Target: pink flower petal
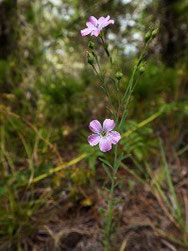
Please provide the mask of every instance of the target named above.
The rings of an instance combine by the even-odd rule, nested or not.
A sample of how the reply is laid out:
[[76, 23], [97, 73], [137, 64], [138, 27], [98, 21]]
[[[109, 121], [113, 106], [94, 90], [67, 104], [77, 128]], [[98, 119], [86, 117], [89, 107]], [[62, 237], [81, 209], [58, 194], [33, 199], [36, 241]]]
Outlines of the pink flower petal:
[[86, 24], [88, 28], [92, 28], [92, 29], [96, 27], [90, 22], [86, 22]]
[[91, 28], [86, 28], [82, 30], [81, 29], [81, 34], [82, 36], [86, 36], [93, 31], [92, 30]]
[[100, 23], [100, 27], [101, 29], [106, 27], [111, 24], [114, 24], [114, 20], [110, 20], [106, 22], [105, 20], [101, 25]]
[[101, 137], [99, 144], [99, 147], [102, 152], [106, 152], [110, 150], [111, 150], [112, 146], [111, 142], [109, 138], [110, 137]]
[[100, 31], [100, 30], [98, 29], [91, 32], [92, 37], [93, 36], [97, 36], [96, 37], [99, 35]]
[[115, 131], [111, 131], [110, 133], [109, 131], [108, 137], [109, 137], [112, 144], [117, 144], [121, 138], [121, 136], [119, 132]]
[[88, 141], [91, 146], [94, 146], [98, 144], [100, 140], [100, 136], [97, 134], [93, 134], [89, 136], [88, 137]]
[[98, 24], [101, 24], [106, 20], [105, 17], [100, 17], [98, 20]]
[[87, 20], [95, 26], [97, 26], [98, 22], [96, 18], [93, 16], [89, 17], [89, 20]]
[[100, 133], [102, 131], [102, 127], [99, 121], [98, 120], [94, 120], [90, 122], [89, 127], [90, 130], [96, 133]]
[[107, 22], [110, 18], [110, 17], [109, 14], [105, 19]]
[[95, 37], [99, 36], [100, 33], [102, 29], [106, 27], [111, 24], [114, 24], [114, 20], [110, 20], [110, 16], [109, 15], [106, 17], [101, 17], [97, 20], [98, 19], [93, 16], [92, 16], [89, 18], [87, 24], [86, 22], [87, 28], [82, 30], [81, 31], [81, 35], [84, 36], [88, 36], [86, 35], [90, 34], [93, 36], [97, 36]]
[[114, 24], [116, 22], [113, 20], [109, 20], [108, 22], [108, 26], [110, 24]]
[[115, 128], [115, 124], [114, 120], [109, 119], [105, 119], [103, 123], [103, 129], [105, 132], [109, 132], [109, 131], [113, 130], [114, 126]]

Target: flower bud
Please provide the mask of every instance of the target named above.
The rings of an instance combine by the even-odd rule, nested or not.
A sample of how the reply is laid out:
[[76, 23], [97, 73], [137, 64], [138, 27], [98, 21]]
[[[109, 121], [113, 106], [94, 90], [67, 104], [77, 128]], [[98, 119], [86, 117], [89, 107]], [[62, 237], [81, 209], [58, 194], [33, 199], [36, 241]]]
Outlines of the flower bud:
[[117, 80], [121, 80], [123, 76], [124, 75], [120, 72], [117, 72], [115, 75], [115, 76]]
[[146, 42], [150, 39], [152, 35], [150, 31], [148, 31], [145, 35], [145, 42]]
[[94, 59], [92, 55], [90, 54], [88, 54], [87, 60], [88, 58], [88, 63], [91, 65], [93, 65], [94, 61]]
[[158, 33], [158, 28], [152, 31], [152, 38], [155, 38]]
[[90, 41], [89, 40], [88, 47], [93, 50], [95, 47], [95, 46], [94, 42]]
[[145, 72], [145, 67], [143, 66], [141, 66], [139, 70], [139, 71], [141, 74]]

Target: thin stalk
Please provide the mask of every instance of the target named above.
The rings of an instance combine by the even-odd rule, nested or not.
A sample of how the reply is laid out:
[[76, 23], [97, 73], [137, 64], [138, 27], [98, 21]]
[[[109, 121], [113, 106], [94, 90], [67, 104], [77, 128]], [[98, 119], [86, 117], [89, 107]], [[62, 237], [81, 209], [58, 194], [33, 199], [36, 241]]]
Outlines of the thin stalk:
[[111, 182], [110, 195], [110, 200], [107, 215], [106, 227], [105, 232], [105, 251], [109, 251], [110, 249], [110, 238], [112, 230], [112, 224], [114, 209], [114, 192], [116, 176], [118, 169], [119, 168], [115, 168], [116, 163], [118, 155], [118, 145], [116, 145], [114, 151], [114, 162], [112, 178]]
[[110, 240], [112, 224], [114, 204], [114, 172], [113, 174], [111, 183], [110, 194], [110, 200], [108, 209], [106, 225], [105, 234], [105, 246], [104, 250], [107, 251], [111, 250], [110, 249]]
[[108, 57], [112, 66], [113, 62], [113, 61], [109, 51], [108, 52], [108, 48], [106, 42], [105, 43], [103, 35], [100, 35], [100, 38], [102, 42], [102, 44], [106, 53], [106, 54]]
[[121, 129], [123, 121], [127, 111], [127, 107], [129, 103], [131, 95], [134, 89], [136, 82], [136, 74], [138, 70], [140, 65], [143, 60], [145, 54], [149, 44], [152, 39], [151, 39], [147, 41], [144, 47], [142, 52], [141, 53], [136, 65], [135, 66], [130, 79], [128, 86], [122, 99], [121, 105], [122, 107], [125, 101], [126, 101], [124, 108], [123, 114], [119, 125], [119, 129]]
[[102, 84], [102, 88], [105, 94], [107, 95], [108, 99], [109, 102], [113, 111], [113, 113], [112, 111], [114, 118], [115, 116], [114, 111], [116, 110], [114, 106], [111, 98], [110, 95], [107, 85], [105, 82], [103, 75], [102, 76], [101, 70], [98, 59], [95, 60], [99, 63], [98, 64], [99, 70], [100, 72], [98, 72], [95, 66], [95, 65], [92, 64], [92, 67], [98, 78]]
[[97, 76], [102, 83], [103, 85], [104, 81], [104, 80], [101, 76], [96, 69], [96, 68], [92, 63], [92, 67]]
[[173, 201], [175, 205], [175, 210], [172, 206], [174, 216], [176, 217], [178, 221], [180, 220], [179, 224], [182, 225], [183, 219], [183, 218], [179, 204], [177, 198], [174, 186], [172, 180], [168, 165], [164, 151], [162, 143], [162, 141], [163, 140], [159, 139], [160, 141], [161, 155], [163, 163], [163, 165], [165, 172], [167, 180], [167, 181], [171, 195], [172, 195]]
[[100, 65], [97, 54], [93, 51], [92, 50], [92, 55], [93, 55], [96, 61], [99, 71], [100, 72], [101, 72], [101, 68]]
[[116, 122], [118, 123], [119, 122], [119, 118], [121, 109], [121, 105], [122, 99], [120, 98], [119, 87], [120, 80], [118, 80], [117, 85], [117, 94], [118, 98], [117, 96], [118, 100], [118, 106], [116, 118]]

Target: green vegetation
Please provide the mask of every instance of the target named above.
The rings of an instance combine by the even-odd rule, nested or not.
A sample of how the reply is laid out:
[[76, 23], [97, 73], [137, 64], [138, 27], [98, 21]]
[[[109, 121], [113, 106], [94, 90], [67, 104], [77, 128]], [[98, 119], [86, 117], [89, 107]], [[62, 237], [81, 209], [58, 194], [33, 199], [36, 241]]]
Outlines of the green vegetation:
[[[44, 250], [50, 244], [50, 250], [79, 250], [79, 243], [84, 242], [85, 250], [102, 250], [104, 222], [104, 209], [107, 208], [108, 192], [104, 187], [110, 188], [109, 175], [105, 165], [113, 162], [113, 152], [103, 153], [96, 147], [91, 147], [87, 142], [89, 122], [94, 119], [102, 121], [106, 118], [112, 118], [100, 81], [90, 66], [96, 58], [93, 52], [96, 47], [102, 70], [106, 76], [112, 104], [118, 105], [118, 99], [114, 87], [114, 83], [110, 76], [117, 80], [119, 95], [123, 95], [130, 82], [134, 67], [148, 37], [152, 36], [152, 40], [139, 67], [139, 79], [130, 97], [127, 116], [120, 110], [119, 117], [121, 122], [122, 138], [118, 146], [124, 157], [116, 174], [119, 181], [113, 189], [116, 197], [114, 208], [114, 219], [111, 232], [110, 250], [162, 250], [163, 246], [169, 250], [186, 250], [188, 246], [188, 195], [186, 179], [188, 162], [187, 157], [188, 117], [187, 84], [188, 80], [187, 37], [188, 6], [185, 0], [146, 1], [136, 0], [131, 1], [115, 0], [110, 1], [58, 0], [42, 0], [24, 1], [2, 0], [0, 4], [0, 250]], [[107, 16], [108, 14], [115, 20], [115, 24], [104, 30], [104, 39], [110, 43], [107, 49], [112, 57], [104, 53], [100, 39], [93, 37], [81, 37], [80, 30], [84, 28], [89, 16]], [[72, 247], [74, 238], [70, 239], [65, 235], [76, 231], [81, 237]], [[134, 237], [136, 232], [145, 241], [145, 245]], [[82, 220], [88, 217], [92, 218], [92, 226]], [[113, 68], [108, 60], [113, 61]], [[151, 233], [147, 235], [147, 227]]]

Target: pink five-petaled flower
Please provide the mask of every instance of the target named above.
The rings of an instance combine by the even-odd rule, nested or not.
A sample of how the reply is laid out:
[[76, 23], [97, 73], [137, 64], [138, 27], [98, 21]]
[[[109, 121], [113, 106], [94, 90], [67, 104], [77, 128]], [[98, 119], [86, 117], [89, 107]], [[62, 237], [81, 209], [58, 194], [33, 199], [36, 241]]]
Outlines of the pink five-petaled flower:
[[92, 134], [88, 137], [88, 141], [91, 146], [95, 146], [95, 145], [99, 144], [99, 147], [102, 152], [106, 152], [112, 149], [112, 144], [117, 144], [120, 139], [121, 139], [121, 135], [116, 131], [112, 131], [115, 126], [115, 124], [114, 120], [109, 119], [105, 119], [103, 123], [103, 127], [98, 120], [94, 120], [90, 122], [89, 127], [90, 130], [96, 134]]
[[110, 20], [110, 16], [109, 15], [105, 18], [106, 17], [101, 17], [97, 20], [94, 16], [91, 16], [86, 24], [87, 26], [88, 27], [82, 30], [81, 31], [81, 35], [83, 36], [87, 36], [89, 34], [93, 35], [91, 36], [95, 36], [97, 37], [103, 28], [107, 27], [110, 24], [114, 24], [114, 20]]

